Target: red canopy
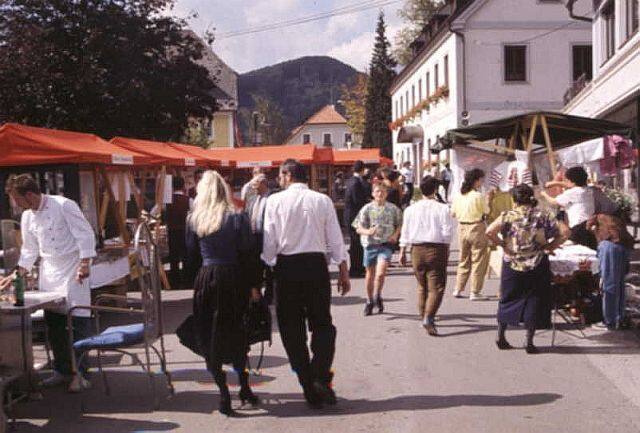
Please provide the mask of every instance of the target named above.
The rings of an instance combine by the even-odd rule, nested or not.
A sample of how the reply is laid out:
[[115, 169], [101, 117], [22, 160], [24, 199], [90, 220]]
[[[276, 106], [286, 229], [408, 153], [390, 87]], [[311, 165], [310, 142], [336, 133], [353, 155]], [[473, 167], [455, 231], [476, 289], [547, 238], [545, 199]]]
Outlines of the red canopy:
[[211, 159], [206, 159], [200, 156], [196, 156], [195, 153], [188, 153], [174, 145], [168, 143], [145, 140], [121, 137], [114, 137], [110, 142], [116, 145], [145, 155], [149, 158], [150, 164], [157, 165], [190, 166], [204, 166], [211, 162]]
[[274, 167], [279, 165], [287, 159], [291, 158], [295, 159], [304, 164], [310, 164], [314, 162], [315, 145], [293, 145], [289, 146], [277, 145], [275, 146], [265, 146], [251, 147], [210, 149], [208, 150], [214, 158], [224, 161], [229, 161], [235, 163], [236, 168], [265, 167]]
[[209, 162], [209, 166], [220, 166], [218, 165], [228, 166], [230, 162], [226, 161], [226, 163], [218, 158], [208, 150], [198, 146], [169, 142], [168, 144], [178, 150], [186, 154], [191, 155], [195, 158], [204, 160]]
[[149, 162], [147, 157], [140, 153], [128, 150], [108, 142], [93, 134], [41, 128], [11, 123], [7, 123], [0, 127], [0, 166], [12, 166], [75, 163], [92, 163], [122, 165], [144, 164]]
[[377, 148], [368, 148], [364, 149], [349, 149], [339, 150], [333, 149], [333, 165], [349, 165], [355, 163], [355, 161], [360, 160], [366, 164], [370, 164], [393, 165], [393, 161], [390, 159], [380, 155], [380, 150]]

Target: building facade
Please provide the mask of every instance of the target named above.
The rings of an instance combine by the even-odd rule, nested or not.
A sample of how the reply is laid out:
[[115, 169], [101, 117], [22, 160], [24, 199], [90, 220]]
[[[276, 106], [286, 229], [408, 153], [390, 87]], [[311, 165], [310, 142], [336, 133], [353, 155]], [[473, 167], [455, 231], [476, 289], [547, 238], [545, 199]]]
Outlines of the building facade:
[[640, 131], [640, 119], [638, 115], [640, 108], [640, 43], [639, 20], [640, 0], [595, 0], [593, 4], [592, 16], [593, 64], [592, 76], [576, 81], [567, 93], [565, 110], [568, 114], [605, 119], [625, 124], [635, 129], [637, 138]]
[[[591, 32], [589, 23], [571, 19], [563, 1], [550, 0], [449, 0], [434, 16], [422, 35], [413, 44], [414, 58], [399, 75], [391, 88], [392, 102], [393, 157], [396, 165], [408, 160], [418, 169], [418, 180], [425, 172], [424, 167], [434, 166], [436, 162], [448, 159], [447, 153], [434, 154], [430, 151], [450, 129], [536, 110], [563, 110], [563, 95], [576, 76], [583, 74], [587, 67], [576, 60], [584, 52], [591, 53]], [[578, 4], [575, 12], [586, 12], [588, 8], [586, 4]]]
[[350, 148], [353, 141], [352, 129], [348, 126], [347, 121], [340, 113], [338, 113], [333, 105], [327, 105], [311, 116], [301, 125], [295, 128], [285, 142], [286, 145], [314, 144], [318, 146], [331, 147], [338, 149]]

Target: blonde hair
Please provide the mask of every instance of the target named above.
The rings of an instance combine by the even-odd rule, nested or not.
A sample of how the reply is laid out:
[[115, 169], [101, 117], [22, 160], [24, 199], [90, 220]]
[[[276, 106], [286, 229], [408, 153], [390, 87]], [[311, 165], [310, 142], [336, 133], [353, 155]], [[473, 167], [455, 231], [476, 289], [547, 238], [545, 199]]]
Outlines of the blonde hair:
[[203, 173], [202, 177], [197, 186], [197, 193], [194, 203], [193, 210], [188, 218], [188, 223], [200, 238], [213, 233], [219, 230], [224, 220], [226, 213], [234, 211], [234, 207], [230, 197], [229, 187], [222, 177], [218, 172], [212, 170], [208, 170]]

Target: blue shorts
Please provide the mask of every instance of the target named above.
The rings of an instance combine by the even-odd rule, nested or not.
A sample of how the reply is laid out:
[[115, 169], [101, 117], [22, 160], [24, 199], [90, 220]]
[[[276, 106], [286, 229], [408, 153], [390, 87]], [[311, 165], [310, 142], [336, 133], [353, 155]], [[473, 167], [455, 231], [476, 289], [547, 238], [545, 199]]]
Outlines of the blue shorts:
[[375, 266], [378, 262], [383, 260], [388, 262], [392, 259], [393, 251], [391, 247], [385, 244], [380, 245], [372, 245], [368, 246], [364, 249], [364, 253], [363, 262], [364, 267], [368, 267]]

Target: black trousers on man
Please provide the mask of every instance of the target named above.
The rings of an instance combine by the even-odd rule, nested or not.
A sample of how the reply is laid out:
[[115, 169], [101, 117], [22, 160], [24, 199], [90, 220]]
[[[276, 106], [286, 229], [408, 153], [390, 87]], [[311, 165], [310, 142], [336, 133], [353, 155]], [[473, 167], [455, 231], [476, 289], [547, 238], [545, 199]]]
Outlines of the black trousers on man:
[[[276, 291], [276, 309], [280, 334], [292, 368], [296, 373], [301, 384], [310, 383], [314, 381], [329, 384], [332, 378], [331, 369], [335, 351], [336, 328], [333, 324], [330, 311], [331, 293], [330, 279], [325, 256], [321, 253], [306, 253], [287, 256], [279, 255], [275, 269]], [[307, 345], [307, 324], [311, 335], [311, 350], [314, 355], [311, 359]]]
[[365, 272], [363, 261], [363, 257], [364, 253], [362, 245], [360, 241], [360, 236], [352, 226], [349, 227], [350, 247], [349, 251], [350, 259], [350, 268], [349, 273], [351, 277], [360, 277], [364, 276]]

